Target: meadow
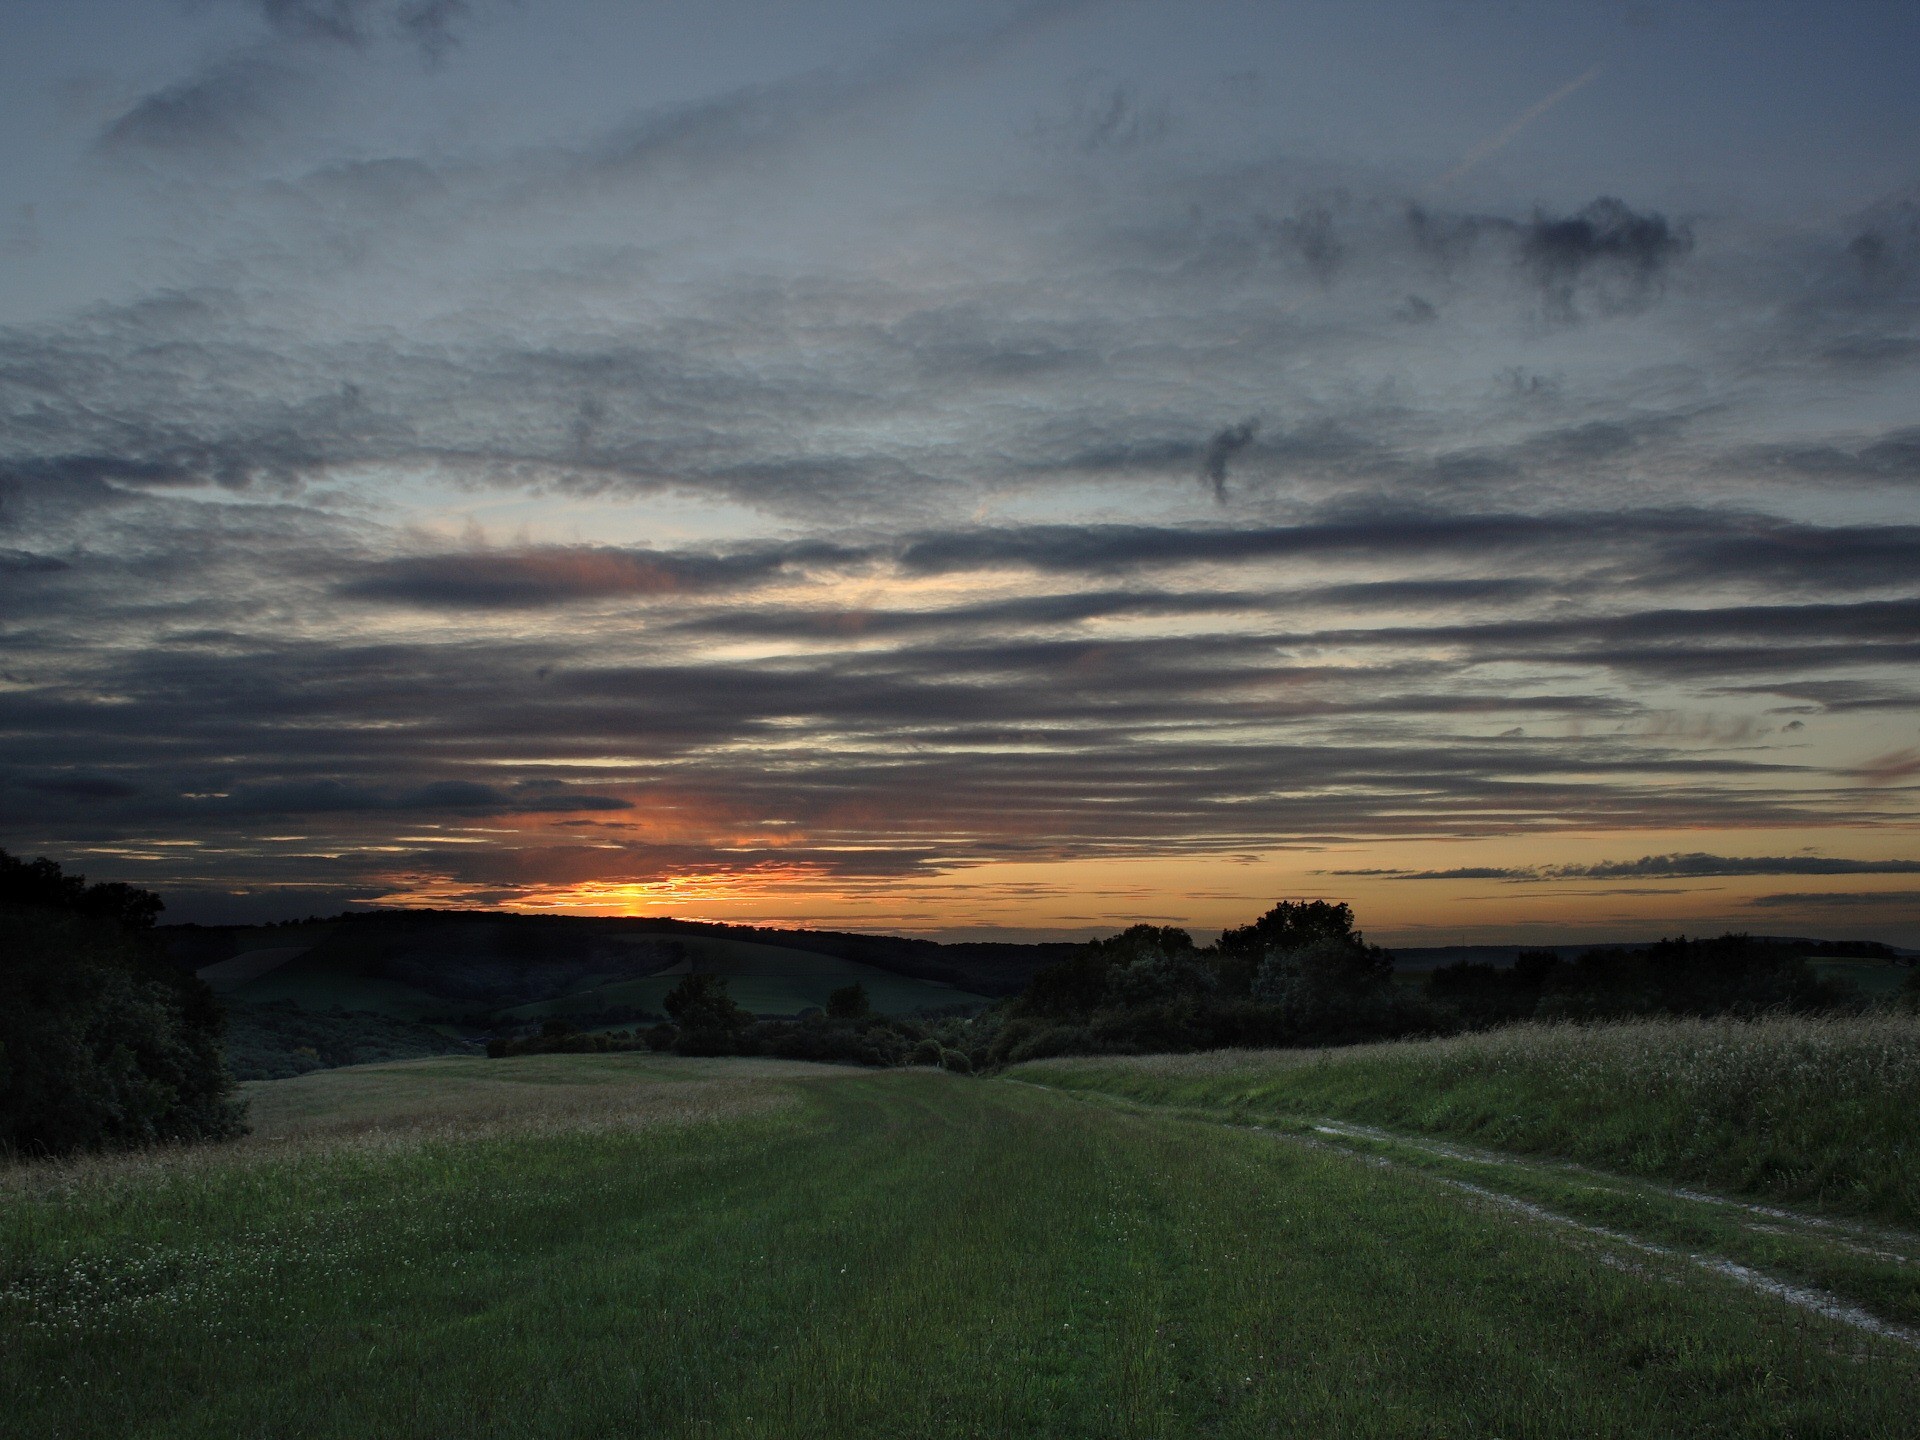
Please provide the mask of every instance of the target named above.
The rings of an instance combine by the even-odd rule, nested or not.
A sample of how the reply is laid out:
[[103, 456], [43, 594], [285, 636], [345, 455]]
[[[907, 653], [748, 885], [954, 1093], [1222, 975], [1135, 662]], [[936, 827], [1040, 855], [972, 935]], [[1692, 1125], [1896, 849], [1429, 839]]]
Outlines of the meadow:
[[1399, 1163], [1391, 1137], [1252, 1127], [1059, 1085], [1062, 1067], [1031, 1067], [1033, 1084], [916, 1070], [873, 1073], [768, 1061], [616, 1055], [430, 1060], [337, 1070], [249, 1086], [255, 1133], [228, 1145], [16, 1165], [0, 1173], [0, 1376], [14, 1433], [42, 1436], [1061, 1436], [1908, 1435], [1920, 1400], [1920, 1352], [1904, 1340], [1702, 1269], [1695, 1254], [1548, 1222], [1444, 1170], [1470, 1160]]

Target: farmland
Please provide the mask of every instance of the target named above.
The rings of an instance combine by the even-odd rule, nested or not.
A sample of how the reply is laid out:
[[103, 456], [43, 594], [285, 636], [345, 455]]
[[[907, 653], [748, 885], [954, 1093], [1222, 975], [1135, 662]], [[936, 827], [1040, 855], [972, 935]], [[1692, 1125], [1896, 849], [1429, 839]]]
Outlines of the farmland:
[[[1027, 1083], [768, 1062], [617, 1055], [438, 1060], [337, 1070], [247, 1087], [256, 1132], [232, 1145], [14, 1166], [0, 1185], [0, 1368], [23, 1433], [52, 1436], [1073, 1435], [1905, 1435], [1920, 1392], [1912, 1346], [1700, 1268], [1697, 1252], [1734, 1236], [1668, 1210], [1656, 1188], [1613, 1200], [1609, 1237], [1539, 1219], [1574, 1187], [1568, 1173], [1419, 1153], [1395, 1138], [1237, 1124], [1187, 1094], [1188, 1115], [1095, 1089], [1090, 1068], [1066, 1094], [1067, 1065], [1029, 1067]], [[1859, 1304], [1899, 1301], [1899, 1257], [1869, 1275], [1829, 1274]], [[1534, 1215], [1503, 1199], [1533, 1192]]]

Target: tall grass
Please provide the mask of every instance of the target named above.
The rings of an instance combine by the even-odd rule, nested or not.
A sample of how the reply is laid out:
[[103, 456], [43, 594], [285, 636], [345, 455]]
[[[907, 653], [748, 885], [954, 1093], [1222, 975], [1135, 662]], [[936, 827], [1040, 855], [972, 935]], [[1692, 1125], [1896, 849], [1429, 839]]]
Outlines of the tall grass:
[[1054, 1085], [1095, 1089], [1156, 1102], [1220, 1109], [1241, 1115], [1322, 1115], [1418, 1130], [1527, 1153], [1551, 1154], [1651, 1177], [1702, 1184], [1911, 1224], [1920, 1222], [1920, 1016], [1882, 1014], [1858, 1017], [1727, 1020], [1660, 1019], [1587, 1026], [1527, 1024], [1459, 1037], [1346, 1048], [1036, 1062], [1015, 1073]]

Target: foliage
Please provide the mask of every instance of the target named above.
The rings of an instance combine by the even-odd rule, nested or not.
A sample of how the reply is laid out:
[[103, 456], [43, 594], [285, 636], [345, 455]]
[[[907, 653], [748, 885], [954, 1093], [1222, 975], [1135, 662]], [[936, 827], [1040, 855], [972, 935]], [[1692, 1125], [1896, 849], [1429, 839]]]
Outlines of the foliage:
[[44, 859], [25, 865], [0, 851], [6, 903], [0, 905], [0, 1149], [48, 1155], [104, 1147], [227, 1137], [245, 1129], [220, 1050], [221, 1012], [208, 986], [156, 958], [146, 934], [161, 905], [157, 898], [121, 885], [88, 885]]
[[98, 920], [129, 929], [151, 929], [164, 907], [159, 895], [118, 882], [88, 884], [83, 875], [66, 875], [57, 863], [43, 857], [27, 863], [0, 849], [0, 908], [22, 908], [53, 911]]

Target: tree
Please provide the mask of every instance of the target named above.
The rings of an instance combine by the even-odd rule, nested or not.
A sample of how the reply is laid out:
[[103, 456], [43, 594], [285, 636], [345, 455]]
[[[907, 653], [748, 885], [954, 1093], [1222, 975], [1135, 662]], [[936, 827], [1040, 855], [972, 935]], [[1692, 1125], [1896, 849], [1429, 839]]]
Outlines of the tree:
[[1261, 965], [1272, 953], [1294, 951], [1324, 938], [1343, 943], [1362, 941], [1353, 928], [1353, 912], [1346, 902], [1310, 901], [1281, 901], [1251, 924], [1224, 930], [1217, 943], [1215, 966], [1225, 990], [1243, 996], [1251, 992]]
[[30, 1154], [56, 1154], [107, 1146], [218, 1138], [244, 1131], [242, 1107], [235, 1103], [221, 1048], [222, 1014], [209, 986], [158, 958], [148, 932], [162, 904], [153, 894], [120, 884], [91, 885], [44, 858], [28, 864], [0, 851], [0, 1149]]
[[863, 985], [857, 982], [833, 990], [827, 999], [826, 1013], [829, 1018], [843, 1020], [859, 1020], [871, 1013], [870, 999]]
[[1391, 955], [1352, 936], [1326, 932], [1291, 948], [1270, 950], [1255, 973], [1254, 997], [1262, 1003], [1279, 1006], [1290, 1029], [1302, 1035], [1319, 1036], [1375, 1030], [1390, 1025], [1398, 1006]]
[[709, 973], [689, 973], [663, 999], [663, 1007], [680, 1029], [674, 1047], [681, 1054], [708, 1055], [733, 1053], [737, 1048], [739, 1035], [751, 1022], [751, 1017], [732, 1000], [725, 978]]

